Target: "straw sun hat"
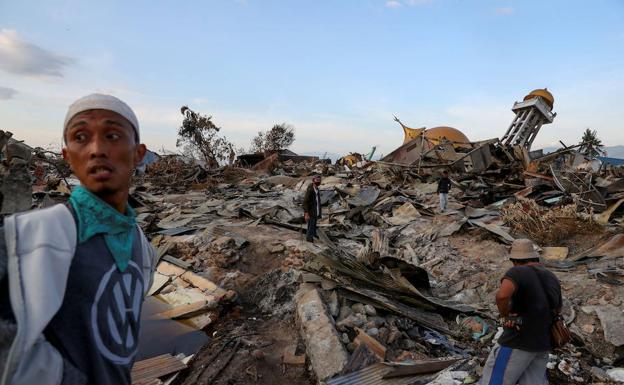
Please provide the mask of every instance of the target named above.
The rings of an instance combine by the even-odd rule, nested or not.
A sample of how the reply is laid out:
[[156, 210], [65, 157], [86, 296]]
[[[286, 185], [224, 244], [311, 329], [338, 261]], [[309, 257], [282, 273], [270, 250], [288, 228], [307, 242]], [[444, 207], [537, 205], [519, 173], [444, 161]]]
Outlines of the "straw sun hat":
[[509, 255], [509, 259], [519, 260], [523, 260], [539, 258], [539, 254], [535, 250], [533, 242], [528, 239], [517, 239], [513, 241]]

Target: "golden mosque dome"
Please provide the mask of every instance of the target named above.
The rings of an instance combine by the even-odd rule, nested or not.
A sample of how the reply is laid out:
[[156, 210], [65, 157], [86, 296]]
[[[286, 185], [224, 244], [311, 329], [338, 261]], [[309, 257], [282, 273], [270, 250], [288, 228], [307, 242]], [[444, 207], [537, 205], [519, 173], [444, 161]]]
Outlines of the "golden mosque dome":
[[441, 143], [443, 139], [452, 142], [454, 147], [470, 147], [470, 140], [460, 130], [446, 126], [440, 126], [427, 129], [425, 127], [417, 128], [411, 128], [402, 124], [398, 119], [396, 119], [402, 127], [404, 131], [404, 144], [413, 140], [422, 135], [435, 145], [437, 145]]
[[527, 95], [524, 97], [524, 101], [537, 97], [542, 97], [544, 100], [551, 108], [552, 109], [554, 105], [554, 98], [552, 94], [546, 88], [542, 89], [536, 89], [532, 91]]
[[428, 139], [434, 141], [439, 141], [445, 139], [454, 143], [461, 144], [466, 144], [470, 143], [469, 139], [459, 130], [451, 127], [445, 126], [440, 126], [425, 130], [424, 136]]

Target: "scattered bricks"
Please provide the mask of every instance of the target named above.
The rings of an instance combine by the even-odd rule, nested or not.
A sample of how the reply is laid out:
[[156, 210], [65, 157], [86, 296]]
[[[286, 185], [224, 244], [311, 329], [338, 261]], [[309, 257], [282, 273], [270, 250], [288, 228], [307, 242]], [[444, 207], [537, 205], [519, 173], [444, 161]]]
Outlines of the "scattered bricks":
[[234, 248], [236, 245], [236, 243], [234, 239], [230, 237], [226, 236], [218, 236], [212, 243], [217, 249], [222, 250], [230, 248]]
[[296, 296], [296, 301], [297, 305], [296, 309], [298, 322], [300, 326], [301, 334], [306, 346], [307, 355], [310, 360], [311, 366], [319, 382], [323, 382], [328, 379], [341, 372], [349, 360], [348, 354], [342, 344], [331, 319], [326, 310], [318, 291], [314, 289], [307, 291], [300, 289]]
[[283, 356], [282, 356], [284, 364], [295, 365], [304, 365], [305, 363], [306, 358], [305, 354], [301, 355], [295, 355], [296, 348], [296, 344], [292, 346], [286, 347], [283, 352]]

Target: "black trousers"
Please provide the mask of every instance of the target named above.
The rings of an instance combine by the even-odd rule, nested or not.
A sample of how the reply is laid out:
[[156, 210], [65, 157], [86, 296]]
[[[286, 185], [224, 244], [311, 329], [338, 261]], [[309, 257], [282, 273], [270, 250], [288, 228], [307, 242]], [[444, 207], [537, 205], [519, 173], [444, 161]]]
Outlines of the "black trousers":
[[313, 238], [317, 237], [317, 231], [316, 233], [317, 227], [317, 217], [315, 216], [310, 216], [308, 220], [307, 227], [307, 233], [306, 233], [308, 242], [309, 241], [313, 241]]

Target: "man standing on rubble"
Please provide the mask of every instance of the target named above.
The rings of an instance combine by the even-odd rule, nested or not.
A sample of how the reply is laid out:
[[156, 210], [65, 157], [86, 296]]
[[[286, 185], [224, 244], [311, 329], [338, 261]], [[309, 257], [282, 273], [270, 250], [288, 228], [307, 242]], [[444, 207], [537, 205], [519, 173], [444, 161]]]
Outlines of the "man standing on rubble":
[[555, 315], [560, 314], [562, 305], [561, 286], [555, 275], [540, 264], [538, 253], [534, 251], [534, 243], [527, 239], [518, 239], [513, 242], [509, 257], [514, 265], [505, 274], [501, 281], [501, 285], [496, 295], [496, 301], [504, 330], [490, 354], [484, 367], [481, 385], [547, 385], [546, 372], [549, 351], [551, 350], [550, 331]]
[[448, 170], [442, 170], [442, 176], [438, 182], [437, 193], [439, 194], [440, 206], [440, 212], [445, 212], [447, 206], [448, 200], [448, 194], [450, 190], [451, 186], [451, 182], [449, 178]]
[[313, 242], [315, 237], [317, 237], [317, 220], [320, 219], [322, 214], [321, 209], [321, 201], [319, 187], [321, 183], [321, 175], [315, 175], [312, 180], [312, 182], [308, 187], [305, 194], [303, 202], [304, 218], [307, 223], [307, 228], [306, 237], [308, 242]]
[[0, 385], [54, 384], [69, 385], [131, 385], [130, 372], [138, 349], [139, 323], [143, 297], [152, 284], [155, 252], [136, 223], [134, 211], [128, 204], [129, 188], [134, 169], [141, 161], [146, 151], [145, 145], [140, 144], [138, 119], [128, 105], [113, 96], [93, 94], [76, 101], [70, 106], [65, 119], [63, 156], [82, 185], [73, 190], [68, 203], [19, 214], [5, 218], [0, 237]]

